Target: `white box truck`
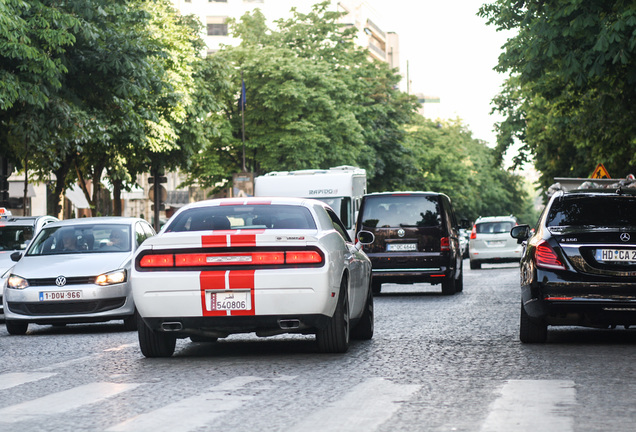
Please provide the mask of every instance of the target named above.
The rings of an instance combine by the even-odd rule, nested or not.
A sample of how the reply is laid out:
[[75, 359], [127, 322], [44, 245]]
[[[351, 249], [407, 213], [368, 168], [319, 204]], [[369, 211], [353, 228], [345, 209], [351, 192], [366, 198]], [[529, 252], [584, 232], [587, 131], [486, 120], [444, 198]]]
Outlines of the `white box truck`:
[[290, 171], [275, 171], [255, 178], [255, 196], [270, 197], [280, 196], [318, 199], [330, 205], [339, 216], [346, 227], [353, 241], [355, 234], [355, 225], [361, 200], [367, 189], [366, 170], [352, 166], [340, 166], [332, 168]]

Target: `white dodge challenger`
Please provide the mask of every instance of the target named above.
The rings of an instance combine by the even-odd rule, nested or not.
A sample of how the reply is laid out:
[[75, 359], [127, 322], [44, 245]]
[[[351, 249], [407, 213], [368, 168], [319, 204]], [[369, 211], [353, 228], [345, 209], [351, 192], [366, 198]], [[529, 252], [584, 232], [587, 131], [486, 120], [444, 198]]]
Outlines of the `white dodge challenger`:
[[371, 288], [371, 263], [361, 247], [373, 241], [372, 233], [362, 232], [357, 243], [351, 241], [343, 224], [331, 208], [321, 201], [296, 198], [232, 198], [211, 200], [189, 204], [178, 211], [159, 234], [145, 241], [135, 255], [131, 278], [134, 301], [138, 312], [138, 333], [141, 352], [147, 357], [170, 357], [175, 351], [176, 339], [189, 337], [194, 341], [214, 341], [232, 334], [255, 332], [259, 337], [287, 333], [315, 334], [319, 352], [346, 352], [349, 346], [349, 338], [370, 339], [374, 333], [373, 298]]

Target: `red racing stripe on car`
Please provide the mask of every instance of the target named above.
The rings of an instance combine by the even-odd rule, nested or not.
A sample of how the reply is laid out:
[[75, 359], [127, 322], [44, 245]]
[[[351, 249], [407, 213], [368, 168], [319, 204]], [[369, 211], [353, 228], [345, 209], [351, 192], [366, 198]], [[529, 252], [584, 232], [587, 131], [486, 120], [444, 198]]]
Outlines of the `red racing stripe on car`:
[[[254, 278], [255, 270], [225, 270], [223, 271], [205, 271], [200, 273], [200, 282], [202, 313], [203, 316], [251, 316], [255, 315], [254, 286]], [[233, 290], [238, 290], [234, 296], [239, 304], [239, 309], [221, 310], [216, 309], [217, 299], [222, 306], [227, 302], [227, 293]], [[243, 301], [249, 301], [244, 309], [241, 306]]]
[[215, 231], [215, 234], [202, 236], [202, 247], [245, 247], [256, 246], [256, 235], [264, 233], [264, 229], [252, 229], [248, 230], [223, 230]]

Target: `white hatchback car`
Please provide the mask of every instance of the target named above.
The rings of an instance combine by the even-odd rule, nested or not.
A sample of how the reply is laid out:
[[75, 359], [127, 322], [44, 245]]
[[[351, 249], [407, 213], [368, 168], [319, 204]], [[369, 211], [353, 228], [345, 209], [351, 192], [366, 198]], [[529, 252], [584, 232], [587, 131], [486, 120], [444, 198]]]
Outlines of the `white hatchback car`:
[[[371, 264], [360, 243], [353, 244], [342, 222], [330, 207], [321, 201], [296, 198], [259, 198], [221, 199], [198, 202], [185, 206], [176, 213], [158, 235], [144, 243], [135, 256], [131, 280], [134, 299], [139, 315], [138, 332], [141, 351], [147, 357], [168, 357], [174, 354], [176, 339], [189, 337], [194, 341], [213, 341], [235, 333], [256, 333], [259, 337], [288, 333], [315, 334], [319, 350], [323, 352], [346, 352], [350, 337], [369, 340], [373, 334], [373, 298], [370, 286]], [[369, 243], [374, 239], [369, 232], [359, 236]]]
[[473, 227], [470, 235], [469, 244], [470, 269], [480, 269], [483, 263], [494, 263], [519, 262], [521, 257], [522, 245], [517, 243], [517, 240], [511, 237], [510, 232], [513, 227], [517, 225], [517, 219], [513, 216], [497, 216], [493, 217], [482, 217], [478, 218]]
[[43, 228], [24, 252], [15, 252], [11, 257], [17, 261], [10, 273], [4, 291], [5, 324], [8, 332], [13, 335], [26, 334], [29, 323], [60, 325], [71, 323], [103, 322], [123, 318], [126, 330], [134, 330], [136, 326], [135, 310], [129, 283], [131, 262], [134, 253], [142, 242], [155, 233], [149, 223], [140, 218], [106, 217], [72, 219], [49, 223]]

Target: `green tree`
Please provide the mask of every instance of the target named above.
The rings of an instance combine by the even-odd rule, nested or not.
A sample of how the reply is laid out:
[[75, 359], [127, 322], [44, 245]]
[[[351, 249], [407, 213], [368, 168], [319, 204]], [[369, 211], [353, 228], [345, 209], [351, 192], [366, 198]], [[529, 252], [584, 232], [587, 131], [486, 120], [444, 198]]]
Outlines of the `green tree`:
[[498, 71], [510, 74], [503, 91], [495, 100], [496, 109], [505, 115], [505, 120], [498, 126], [498, 150], [501, 155], [516, 142], [521, 143], [521, 151], [516, 160], [518, 164], [532, 159], [542, 174], [540, 183], [545, 187], [552, 183], [555, 176], [574, 176], [587, 177], [597, 163], [602, 162], [614, 176], [623, 176], [634, 171], [636, 163], [636, 124], [633, 120], [636, 113], [636, 37], [636, 6], [630, 1], [561, 0], [550, 2], [520, 0], [499, 0], [481, 7], [479, 14], [500, 30], [513, 30], [517, 33], [507, 41], [497, 67]]

